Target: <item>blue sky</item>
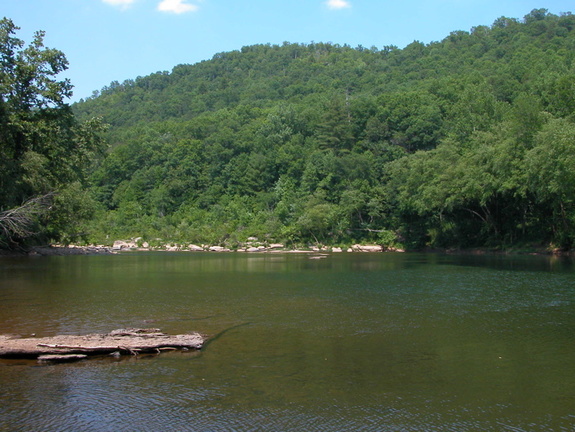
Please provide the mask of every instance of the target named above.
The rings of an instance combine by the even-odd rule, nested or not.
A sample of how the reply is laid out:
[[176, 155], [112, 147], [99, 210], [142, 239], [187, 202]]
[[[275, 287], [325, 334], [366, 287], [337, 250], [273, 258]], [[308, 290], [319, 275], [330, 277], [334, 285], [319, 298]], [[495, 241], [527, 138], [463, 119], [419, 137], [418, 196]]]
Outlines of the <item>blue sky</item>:
[[216, 53], [239, 49], [243, 46], [261, 43], [280, 44], [285, 41], [298, 43], [329, 42], [365, 47], [395, 45], [401, 48], [415, 40], [426, 43], [441, 40], [454, 30], [468, 30], [475, 25], [490, 25], [499, 17], [521, 18], [535, 8], [545, 8], [555, 14], [575, 10], [572, 0], [291, 0], [64, 0], [0, 0], [0, 16], [10, 17], [21, 30], [16, 35], [28, 44], [36, 30], [46, 30], [45, 45], [63, 51], [71, 65], [65, 74], [75, 87], [73, 101], [86, 97], [115, 80], [120, 81], [171, 69], [178, 64], [190, 64], [209, 59]]

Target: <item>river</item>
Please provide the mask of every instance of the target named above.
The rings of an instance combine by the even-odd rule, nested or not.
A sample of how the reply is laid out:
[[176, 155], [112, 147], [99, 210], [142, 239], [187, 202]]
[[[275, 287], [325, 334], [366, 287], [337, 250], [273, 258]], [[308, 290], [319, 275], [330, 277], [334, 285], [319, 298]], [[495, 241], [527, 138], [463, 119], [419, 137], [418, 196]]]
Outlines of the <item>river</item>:
[[40, 365], [31, 360], [0, 360], [0, 430], [55, 431], [449, 431], [575, 431], [575, 265], [571, 259], [541, 256], [458, 256], [431, 254], [333, 254], [313, 257], [303, 254], [145, 253], [100, 256], [0, 258], [0, 333], [41, 336], [106, 332], [121, 327], [157, 327], [168, 333], [200, 332], [215, 336], [201, 352], [179, 352], [119, 359], [103, 357], [70, 364]]

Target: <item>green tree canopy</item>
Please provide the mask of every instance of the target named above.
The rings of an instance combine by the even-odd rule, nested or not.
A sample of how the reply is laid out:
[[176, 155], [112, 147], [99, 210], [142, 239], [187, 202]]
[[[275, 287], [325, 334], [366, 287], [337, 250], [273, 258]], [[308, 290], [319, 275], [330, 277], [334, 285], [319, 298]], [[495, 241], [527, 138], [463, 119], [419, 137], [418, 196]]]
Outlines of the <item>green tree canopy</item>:
[[[46, 48], [43, 43], [44, 33], [40, 31], [36, 33], [32, 42], [27, 46], [14, 35], [19, 30], [10, 19], [5, 18], [0, 21], [0, 212], [0, 242], [10, 245], [16, 245], [25, 237], [34, 233], [58, 237], [62, 228], [56, 221], [62, 219], [61, 211], [78, 211], [78, 194], [60, 194], [68, 187], [84, 180], [85, 169], [103, 145], [98, 133], [102, 129], [98, 120], [77, 121], [70, 107], [65, 101], [72, 93], [72, 86], [68, 80], [59, 78], [60, 73], [66, 70], [68, 63], [63, 53], [55, 49]], [[32, 227], [40, 221], [39, 215], [44, 215], [43, 226]], [[33, 208], [34, 212], [26, 211], [14, 212], [16, 208], [25, 209]]]
[[[91, 175], [92, 190], [104, 209], [92, 228], [100, 237], [134, 235], [185, 241], [223, 241], [253, 236], [280, 241], [340, 243], [378, 241], [390, 245], [397, 240], [413, 247], [507, 247], [525, 244], [569, 248], [575, 244], [575, 214], [572, 172], [575, 112], [575, 16], [570, 13], [555, 15], [537, 8], [521, 19], [501, 17], [492, 24], [452, 32], [442, 40], [427, 44], [416, 41], [401, 49], [391, 46], [368, 49], [328, 43], [256, 45], [214, 55], [213, 59], [122, 82], [115, 82], [73, 107], [80, 119], [102, 116], [111, 126], [108, 136], [112, 149]], [[33, 190], [51, 190], [51, 173], [66, 170], [50, 166], [50, 154], [33, 149], [15, 165], [30, 174], [19, 178]]]

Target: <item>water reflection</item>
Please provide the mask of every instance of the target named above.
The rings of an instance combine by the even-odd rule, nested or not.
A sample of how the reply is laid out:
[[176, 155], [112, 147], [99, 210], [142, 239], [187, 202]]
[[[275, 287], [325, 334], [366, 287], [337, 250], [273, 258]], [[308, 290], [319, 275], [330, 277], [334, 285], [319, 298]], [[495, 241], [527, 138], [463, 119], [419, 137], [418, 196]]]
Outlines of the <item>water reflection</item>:
[[105, 358], [69, 365], [36, 366], [34, 362], [0, 361], [0, 430], [204, 430], [388, 430], [392, 431], [479, 430], [572, 430], [575, 424], [573, 405], [575, 398], [575, 348], [571, 340], [575, 327], [573, 269], [568, 260], [555, 261], [548, 257], [483, 257], [406, 254], [335, 254], [319, 260], [295, 254], [152, 254], [0, 260], [0, 325], [4, 332], [48, 334], [105, 332], [118, 327], [158, 327], [173, 334], [193, 330], [221, 336], [198, 354], [167, 353], [153, 358], [133, 358], [120, 362]]

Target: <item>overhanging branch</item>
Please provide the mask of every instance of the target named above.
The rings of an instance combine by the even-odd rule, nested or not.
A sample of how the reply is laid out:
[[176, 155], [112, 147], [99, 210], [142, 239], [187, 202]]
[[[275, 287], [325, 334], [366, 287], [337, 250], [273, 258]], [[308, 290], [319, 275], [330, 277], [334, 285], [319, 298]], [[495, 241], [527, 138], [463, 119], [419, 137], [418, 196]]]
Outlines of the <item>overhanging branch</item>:
[[51, 209], [53, 200], [55, 193], [51, 192], [44, 195], [30, 199], [25, 202], [21, 206], [1, 212], [0, 215], [0, 233], [7, 239], [11, 240], [15, 238], [27, 238], [37, 233], [32, 229], [35, 222], [40, 216], [45, 214]]

